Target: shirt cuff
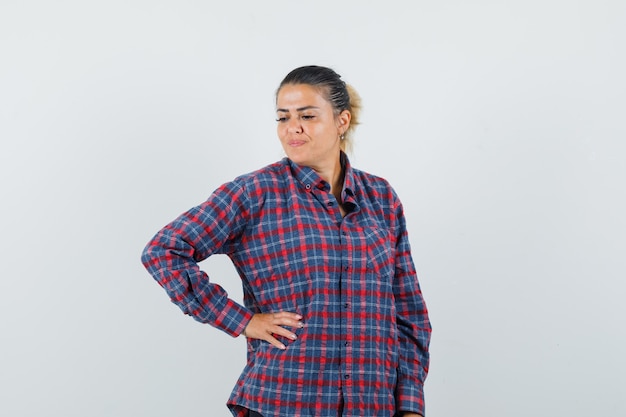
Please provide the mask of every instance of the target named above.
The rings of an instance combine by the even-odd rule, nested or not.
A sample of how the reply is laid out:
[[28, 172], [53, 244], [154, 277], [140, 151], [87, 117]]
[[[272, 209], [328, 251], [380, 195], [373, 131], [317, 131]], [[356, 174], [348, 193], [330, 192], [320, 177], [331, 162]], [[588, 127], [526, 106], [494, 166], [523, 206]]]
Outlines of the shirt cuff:
[[400, 412], [408, 412], [417, 413], [425, 417], [425, 408], [423, 386], [416, 386], [408, 381], [404, 382], [400, 380], [398, 383], [396, 390], [396, 394], [397, 410]]
[[252, 318], [253, 314], [251, 311], [229, 299], [226, 304], [226, 305], [218, 314], [215, 321], [215, 326], [233, 337], [239, 336], [245, 329]]

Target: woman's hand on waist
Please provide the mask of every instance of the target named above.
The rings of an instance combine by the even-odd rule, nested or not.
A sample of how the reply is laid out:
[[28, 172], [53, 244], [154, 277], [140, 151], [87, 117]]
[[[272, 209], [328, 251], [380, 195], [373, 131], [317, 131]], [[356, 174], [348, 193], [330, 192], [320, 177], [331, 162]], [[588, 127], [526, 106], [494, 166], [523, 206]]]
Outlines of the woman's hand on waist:
[[281, 349], [286, 349], [285, 345], [274, 337], [276, 335], [282, 336], [292, 340], [296, 340], [297, 336], [285, 327], [300, 328], [304, 327], [301, 315], [295, 313], [285, 312], [277, 313], [259, 313], [254, 315], [248, 324], [243, 333], [246, 337], [256, 339], [264, 340]]

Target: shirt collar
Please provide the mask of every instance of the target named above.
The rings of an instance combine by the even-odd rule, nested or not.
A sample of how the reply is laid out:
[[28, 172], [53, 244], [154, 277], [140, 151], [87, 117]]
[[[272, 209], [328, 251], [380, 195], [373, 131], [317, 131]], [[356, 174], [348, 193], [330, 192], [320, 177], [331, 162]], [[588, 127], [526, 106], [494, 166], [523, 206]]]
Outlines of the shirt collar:
[[356, 185], [354, 172], [350, 163], [347, 155], [342, 151], [340, 156], [342, 165], [344, 170], [344, 183], [342, 193], [344, 200], [347, 198], [345, 196], [354, 197], [356, 193], [355, 188]]
[[[286, 158], [285, 159], [290, 168], [293, 175], [307, 190], [311, 190], [315, 188], [330, 191], [330, 185], [323, 180], [314, 169], [306, 166], [301, 166]], [[355, 182], [354, 173], [347, 155], [342, 150], [340, 156], [342, 166], [344, 170], [344, 183], [342, 192], [342, 196], [347, 197], [345, 196], [353, 197], [355, 194]]]

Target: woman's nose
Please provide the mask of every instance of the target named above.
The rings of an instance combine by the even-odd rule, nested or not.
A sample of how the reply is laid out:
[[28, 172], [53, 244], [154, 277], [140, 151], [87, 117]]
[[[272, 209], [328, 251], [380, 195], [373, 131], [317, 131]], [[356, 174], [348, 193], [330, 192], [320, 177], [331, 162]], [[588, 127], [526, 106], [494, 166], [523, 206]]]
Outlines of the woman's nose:
[[297, 133], [301, 133], [302, 131], [302, 127], [300, 122], [301, 121], [296, 118], [290, 118], [288, 121], [288, 131], [290, 132]]

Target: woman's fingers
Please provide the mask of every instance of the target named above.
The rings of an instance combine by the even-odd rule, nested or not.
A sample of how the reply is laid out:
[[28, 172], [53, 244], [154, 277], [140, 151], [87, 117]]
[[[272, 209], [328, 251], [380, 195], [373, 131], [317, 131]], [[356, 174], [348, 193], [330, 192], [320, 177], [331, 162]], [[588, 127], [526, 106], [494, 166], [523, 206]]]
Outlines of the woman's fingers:
[[278, 340], [271, 335], [269, 335], [264, 339], [272, 345], [282, 350], [286, 349], [286, 346]]
[[303, 327], [302, 316], [298, 314], [294, 313], [284, 312], [280, 312], [278, 313], [271, 313], [273, 319], [275, 323], [279, 325], [288, 326], [292, 327], [299, 328]]
[[249, 338], [264, 340], [281, 349], [285, 349], [285, 345], [275, 338], [274, 335], [279, 335], [294, 340], [297, 338], [296, 334], [283, 326], [295, 328], [301, 328], [304, 326], [301, 315], [295, 313], [283, 312], [277, 313], [263, 313], [255, 314], [244, 331], [244, 335]]

